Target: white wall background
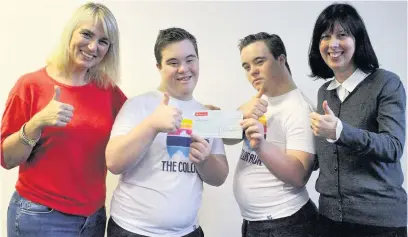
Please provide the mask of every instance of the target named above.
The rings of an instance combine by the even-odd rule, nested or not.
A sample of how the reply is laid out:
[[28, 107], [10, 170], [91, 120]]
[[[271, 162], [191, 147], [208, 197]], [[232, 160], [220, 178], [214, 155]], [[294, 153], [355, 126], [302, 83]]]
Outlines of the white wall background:
[[[296, 83], [310, 99], [316, 103], [317, 90], [324, 81], [314, 81], [307, 76], [309, 72], [307, 56], [314, 23], [318, 15], [330, 2], [165, 2], [111, 1], [104, 2], [113, 12], [117, 18], [121, 34], [121, 45], [122, 77], [121, 88], [129, 97], [156, 88], [159, 82], [159, 75], [155, 67], [153, 47], [159, 29], [174, 26], [185, 28], [197, 37], [199, 49], [201, 69], [199, 82], [194, 94], [199, 101], [220, 106], [224, 109], [234, 109], [253, 95], [254, 91], [244, 76], [237, 47], [238, 39], [252, 33], [263, 31], [280, 35], [286, 45], [289, 63]], [[75, 9], [86, 1], [43, 1], [10, 1], [0, 0], [1, 4], [0, 22], [1, 36], [0, 66], [2, 74], [0, 81], [0, 112], [3, 112], [8, 93], [16, 81], [22, 74], [35, 70], [44, 65], [47, 56], [58, 41], [64, 25]], [[372, 42], [382, 67], [398, 74], [406, 87], [407, 69], [407, 2], [353, 2], [365, 21]], [[200, 220], [207, 237], [233, 237], [240, 236], [241, 217], [232, 193], [232, 178], [241, 145], [226, 147], [230, 168], [230, 175], [222, 187], [216, 188], [205, 186], [203, 203], [200, 213]], [[6, 236], [6, 215], [8, 203], [17, 178], [17, 169], [9, 171], [0, 169], [0, 236]], [[108, 181], [107, 207], [109, 207], [111, 194], [116, 186], [118, 177], [108, 174]], [[315, 171], [307, 186], [313, 201], [317, 202], [318, 196], [314, 187], [317, 174]], [[406, 157], [404, 153], [403, 164], [406, 178]]]

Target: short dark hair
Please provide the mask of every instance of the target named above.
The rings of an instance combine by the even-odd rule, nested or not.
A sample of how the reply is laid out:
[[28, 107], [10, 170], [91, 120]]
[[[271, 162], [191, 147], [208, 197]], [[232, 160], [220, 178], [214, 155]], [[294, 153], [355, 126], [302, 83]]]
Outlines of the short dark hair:
[[366, 73], [370, 73], [377, 69], [379, 65], [376, 55], [370, 41], [364, 22], [354, 7], [348, 4], [344, 4], [334, 3], [325, 8], [318, 17], [315, 24], [309, 50], [309, 64], [311, 71], [311, 77], [314, 77], [326, 79], [334, 77], [334, 73], [322, 59], [319, 48], [321, 36], [324, 32], [328, 30], [332, 32], [336, 23], [339, 23], [346, 32], [354, 37], [355, 41], [355, 51], [352, 59], [357, 68]]
[[249, 35], [240, 40], [238, 45], [240, 52], [241, 52], [243, 48], [244, 48], [250, 44], [260, 41], [264, 42], [275, 59], [277, 59], [281, 54], [285, 55], [286, 59], [285, 65], [291, 75], [291, 71], [288, 63], [286, 50], [284, 44], [282, 40], [278, 35], [274, 34], [269, 34], [265, 32], [260, 32], [258, 33]]
[[186, 39], [190, 40], [194, 47], [196, 53], [198, 58], [198, 50], [196, 38], [193, 35], [187, 31], [181, 28], [172, 27], [170, 28], [164, 29], [159, 31], [154, 48], [154, 52], [156, 61], [158, 65], [161, 65], [162, 56], [162, 52], [164, 48], [173, 43], [182, 41]]

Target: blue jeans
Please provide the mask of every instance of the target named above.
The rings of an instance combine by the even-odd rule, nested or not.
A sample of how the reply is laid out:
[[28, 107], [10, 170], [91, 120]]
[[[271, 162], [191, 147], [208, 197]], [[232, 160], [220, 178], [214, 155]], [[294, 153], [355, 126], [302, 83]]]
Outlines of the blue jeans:
[[12, 196], [8, 209], [7, 220], [7, 233], [8, 237], [103, 237], [105, 232], [106, 220], [106, 211], [104, 206], [94, 214], [88, 217], [66, 214], [37, 203], [32, 202], [22, 197], [16, 192]]
[[250, 221], [244, 220], [242, 226], [242, 237], [310, 237], [314, 236], [315, 227], [318, 215], [317, 209], [314, 203], [310, 199], [301, 209], [294, 214], [290, 216], [277, 219], [258, 221]]

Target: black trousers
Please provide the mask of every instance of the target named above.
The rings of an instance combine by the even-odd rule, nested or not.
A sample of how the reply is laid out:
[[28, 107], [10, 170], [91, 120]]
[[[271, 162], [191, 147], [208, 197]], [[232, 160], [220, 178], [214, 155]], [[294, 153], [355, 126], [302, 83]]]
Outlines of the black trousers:
[[282, 218], [270, 220], [258, 221], [250, 221], [244, 220], [242, 226], [242, 237], [310, 237], [314, 236], [314, 231], [317, 218], [318, 214], [316, 206], [310, 199], [301, 209], [294, 214], [290, 216]]
[[330, 219], [322, 215], [319, 215], [317, 225], [317, 236], [320, 237], [407, 237], [407, 227], [386, 227], [366, 225], [352, 223], [342, 222], [337, 222]]
[[[118, 224], [117, 225], [111, 217], [108, 222], [107, 232], [107, 236], [110, 237], [149, 237], [133, 233], [126, 230], [121, 227]], [[204, 233], [200, 226], [192, 232], [186, 235], [182, 236], [183, 237], [204, 237]]]

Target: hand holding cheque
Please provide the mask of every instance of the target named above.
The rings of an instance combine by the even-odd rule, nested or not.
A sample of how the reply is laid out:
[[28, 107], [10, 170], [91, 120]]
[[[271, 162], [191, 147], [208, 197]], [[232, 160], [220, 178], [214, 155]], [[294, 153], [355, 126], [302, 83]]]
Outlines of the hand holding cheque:
[[243, 116], [240, 111], [234, 111], [212, 110], [206, 110], [204, 111], [198, 111], [194, 112], [192, 120], [193, 120], [193, 133], [202, 137], [222, 138], [237, 139], [242, 139], [242, 128], [240, 124], [242, 120]]
[[197, 111], [194, 113], [193, 124], [193, 132], [203, 137], [212, 137], [228, 139], [242, 139], [243, 130], [245, 130], [245, 134], [250, 142], [252, 148], [252, 144], [256, 148], [264, 137], [264, 125], [258, 120], [262, 120], [264, 114], [267, 110], [268, 102], [261, 98], [264, 92], [262, 87], [257, 94], [252, 99], [240, 106], [237, 111], [223, 111], [218, 109], [220, 108], [210, 105], [206, 105], [206, 107], [213, 110], [207, 111]]
[[266, 119], [264, 115], [267, 111], [268, 102], [261, 98], [264, 92], [264, 88], [262, 86], [255, 97], [254, 97], [246, 103], [240, 106], [239, 109], [243, 112], [244, 116], [244, 120], [240, 123], [242, 127], [245, 132], [245, 135], [252, 149], [258, 149], [263, 141], [265, 140], [266, 128]]
[[[258, 121], [264, 114], [267, 110], [268, 102], [261, 98], [263, 92], [264, 92], [262, 87], [257, 94], [252, 99], [240, 106], [238, 110], [230, 111], [225, 111], [213, 105], [205, 105], [210, 110], [194, 111], [191, 118], [192, 122], [192, 132], [197, 136], [209, 138], [238, 139], [243, 139], [243, 130], [250, 128], [245, 134], [249, 140], [264, 136], [263, 125]], [[182, 113], [179, 109], [169, 106], [169, 95], [166, 92], [162, 101], [151, 116], [153, 120], [151, 123], [157, 132], [175, 132], [180, 126], [182, 119]], [[255, 127], [259, 127], [259, 129], [254, 129]]]

